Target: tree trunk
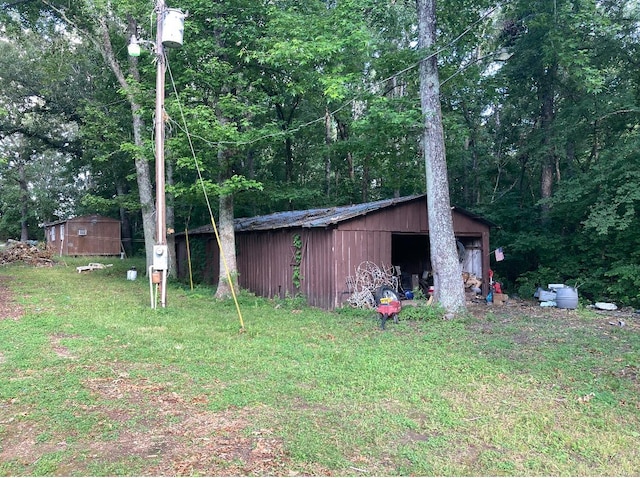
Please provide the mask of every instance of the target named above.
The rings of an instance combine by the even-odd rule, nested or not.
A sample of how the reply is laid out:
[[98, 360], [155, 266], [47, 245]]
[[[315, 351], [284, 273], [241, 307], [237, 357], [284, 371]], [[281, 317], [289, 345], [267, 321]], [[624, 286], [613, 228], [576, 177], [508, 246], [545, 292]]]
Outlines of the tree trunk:
[[[120, 206], [119, 209], [119, 214], [122, 226], [121, 225], [122, 244], [125, 254], [129, 257], [133, 255], [132, 229], [128, 211], [124, 207]], [[126, 191], [123, 183], [116, 178], [116, 193], [118, 197], [123, 197], [126, 193]]]
[[[175, 240], [175, 222], [174, 197], [172, 193], [167, 193], [166, 208], [167, 243], [169, 256], [169, 276], [174, 279], [177, 278], [177, 266]], [[165, 162], [166, 180], [167, 185], [172, 186], [174, 185], [173, 172], [173, 162], [169, 160]]]
[[[155, 201], [153, 193], [149, 163], [145, 158], [138, 156], [135, 159], [136, 176], [138, 187], [142, 215], [147, 269], [152, 265], [153, 259], [153, 248], [155, 241]], [[142, 148], [142, 120], [139, 105], [132, 103], [131, 106], [133, 122], [134, 139], [134, 143]]]
[[228, 276], [230, 276], [235, 292], [238, 292], [237, 267], [235, 251], [234, 209], [234, 203], [232, 194], [227, 195], [221, 194], [219, 200], [219, 210], [218, 231], [222, 248], [220, 255], [218, 286], [214, 297], [220, 299], [231, 297], [231, 287], [229, 283]]
[[[153, 248], [155, 241], [155, 203], [148, 160], [138, 153], [135, 158], [136, 179], [138, 185], [143, 224], [147, 269], [153, 263]], [[105, 61], [113, 72], [119, 84], [125, 92], [131, 108], [134, 143], [140, 152], [143, 148], [142, 133], [144, 126], [141, 114], [141, 106], [136, 100], [117, 60], [113, 51], [108, 28], [105, 18], [100, 18], [100, 27], [102, 40], [101, 47], [101, 52]], [[136, 58], [129, 58], [129, 72], [134, 79], [139, 80], [139, 75]], [[128, 32], [135, 32], [136, 26], [134, 22], [129, 20]]]
[[[238, 291], [237, 280], [237, 265], [235, 251], [234, 206], [233, 192], [221, 192], [219, 198], [219, 209], [218, 230], [220, 242], [219, 275], [217, 290], [214, 297], [220, 299], [231, 297], [231, 288], [233, 285], [235, 293]], [[229, 167], [227, 159], [228, 151], [221, 145], [218, 150], [219, 179], [219, 183], [222, 184], [224, 180], [229, 174]], [[217, 113], [220, 125], [224, 127], [228, 121], [219, 110]], [[228, 282], [230, 276], [232, 285]]]
[[[555, 113], [554, 88], [556, 67], [552, 66], [549, 70], [541, 79], [542, 84], [540, 86], [539, 99], [541, 103], [541, 127], [543, 135], [543, 152], [541, 172], [541, 199], [550, 199], [553, 193], [554, 177], [554, 172], [556, 168], [556, 154], [552, 136], [553, 132], [552, 130]], [[541, 219], [543, 224], [547, 223], [549, 219], [550, 207], [548, 203], [543, 203], [541, 207]]]
[[325, 165], [325, 194], [328, 199], [331, 195], [331, 156], [330, 149], [332, 141], [332, 125], [331, 116], [328, 107], [325, 107], [325, 144], [326, 148]]
[[[424, 148], [426, 175], [429, 234], [432, 271], [434, 279], [435, 298], [450, 315], [466, 310], [463, 280], [461, 276], [461, 268], [457, 253], [450, 202], [440, 100], [437, 61], [435, 55], [431, 55], [420, 63], [420, 80], [421, 106], [424, 119]], [[418, 47], [425, 55], [431, 51], [436, 39], [436, 23], [435, 0], [417, 0], [418, 22]]]
[[29, 239], [28, 226], [28, 202], [29, 198], [28, 183], [26, 177], [26, 171], [24, 162], [20, 160], [18, 163], [19, 182], [21, 203], [21, 234], [20, 241], [25, 242]]

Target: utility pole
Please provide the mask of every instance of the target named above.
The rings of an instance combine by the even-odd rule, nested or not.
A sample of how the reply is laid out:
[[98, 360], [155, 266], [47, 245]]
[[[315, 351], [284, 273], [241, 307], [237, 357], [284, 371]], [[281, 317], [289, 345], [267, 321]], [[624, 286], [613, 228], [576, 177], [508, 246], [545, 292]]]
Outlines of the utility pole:
[[[157, 293], [159, 292], [161, 307], [166, 307], [167, 297], [167, 282], [169, 266], [169, 255], [167, 241], [166, 208], [165, 177], [165, 159], [164, 155], [165, 143], [165, 79], [166, 65], [165, 48], [181, 48], [183, 39], [184, 14], [178, 10], [167, 8], [165, 0], [156, 0], [156, 39], [153, 45], [157, 63], [156, 80], [155, 118], [154, 123], [155, 145], [156, 208], [156, 230], [152, 264], [149, 268], [149, 276], [152, 308], [157, 307]], [[140, 43], [150, 43], [152, 42], [138, 40], [137, 36], [133, 34], [128, 49], [130, 55], [136, 57], [140, 55]], [[153, 285], [157, 287], [154, 295]]]
[[153, 271], [157, 280], [159, 272], [159, 291], [161, 307], [166, 307], [167, 293], [166, 289], [169, 263], [169, 256], [166, 236], [167, 232], [166, 221], [165, 167], [164, 147], [165, 133], [165, 113], [164, 109], [165, 95], [165, 79], [166, 61], [164, 53], [163, 36], [163, 24], [166, 11], [166, 5], [164, 0], [157, 0], [156, 7], [156, 14], [157, 20], [155, 50], [157, 64], [156, 79], [155, 124], [155, 156], [156, 162], [155, 166], [156, 180], [156, 242], [153, 253]]

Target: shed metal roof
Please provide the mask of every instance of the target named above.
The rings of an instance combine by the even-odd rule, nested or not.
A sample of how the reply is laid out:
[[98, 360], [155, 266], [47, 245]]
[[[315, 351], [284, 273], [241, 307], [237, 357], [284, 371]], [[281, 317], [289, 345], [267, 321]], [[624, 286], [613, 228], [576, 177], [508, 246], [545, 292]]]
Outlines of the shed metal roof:
[[395, 198], [360, 204], [353, 205], [295, 211], [282, 212], [249, 218], [240, 218], [235, 220], [235, 230], [240, 231], [261, 230], [276, 229], [290, 227], [300, 227], [307, 228], [326, 227], [394, 205], [400, 204], [421, 197], [419, 196], [408, 196], [401, 198]]
[[102, 222], [122, 222], [117, 219], [96, 214], [89, 214], [91, 215], [77, 216], [73, 217], [45, 223], [39, 224], [39, 227], [48, 227], [56, 225], [74, 222], [95, 222], [93, 223]]
[[[353, 205], [273, 213], [267, 215], [244, 218], [238, 218], [234, 220], [235, 230], [238, 232], [264, 230], [270, 230], [299, 227], [306, 228], [322, 228], [337, 224], [341, 222], [389, 207], [424, 198], [425, 194], [420, 194]], [[496, 224], [461, 208], [453, 207], [459, 212], [478, 221], [495, 228]], [[192, 230], [188, 234], [202, 234], [212, 232], [212, 225], [206, 225]]]

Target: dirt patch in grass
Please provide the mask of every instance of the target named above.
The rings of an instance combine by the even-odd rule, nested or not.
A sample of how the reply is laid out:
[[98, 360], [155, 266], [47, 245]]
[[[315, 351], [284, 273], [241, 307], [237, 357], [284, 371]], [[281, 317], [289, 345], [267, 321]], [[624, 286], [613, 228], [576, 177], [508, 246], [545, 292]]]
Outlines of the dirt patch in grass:
[[52, 349], [57, 356], [61, 358], [73, 360], [77, 359], [77, 357], [71, 353], [67, 347], [61, 344], [61, 341], [66, 338], [77, 338], [78, 336], [71, 335], [67, 334], [60, 333], [50, 336], [49, 338]]
[[0, 275], [0, 320], [7, 319], [17, 320], [24, 315], [24, 309], [18, 304], [14, 300], [12, 293], [5, 284], [13, 278]]
[[258, 409], [233, 409], [217, 412], [206, 410], [207, 396], [184, 397], [171, 390], [169, 385], [153, 383], [143, 378], [132, 378], [122, 370], [114, 377], [94, 378], [86, 381], [85, 386], [96, 400], [93, 405], [70, 404], [76, 416], [95, 417], [97, 425], [90, 434], [55, 432], [47, 431], [17, 404], [10, 407], [14, 415], [2, 423], [5, 438], [0, 449], [0, 463], [14, 463], [25, 468], [27, 474], [38, 474], [37, 463], [45, 454], [63, 453], [64, 457], [49, 473], [55, 475], [83, 475], [90, 476], [100, 470], [102, 474], [135, 474], [157, 476], [175, 476], [198, 475], [212, 476], [277, 475], [301, 474], [290, 469], [290, 461], [284, 449], [282, 440], [269, 429], [252, 429], [251, 424], [255, 415], [264, 412]]
[[[257, 411], [249, 409], [234, 409], [218, 412], [206, 411], [207, 396], [183, 397], [170, 390], [168, 386], [130, 377], [126, 371], [119, 371], [116, 377], [88, 379], [84, 386], [98, 399], [99, 405], [76, 405], [74, 413], [79, 417], [86, 415], [97, 417], [97, 426], [93, 433], [82, 435], [48, 430], [42, 422], [30, 418], [33, 412], [16, 400], [0, 403], [0, 427], [3, 437], [0, 453], [0, 464], [17, 467], [27, 474], [41, 474], [39, 464], [45, 456], [65, 456], [57, 463], [55, 458], [45, 473], [56, 475], [90, 475], [97, 470], [107, 470], [114, 474], [138, 474], [152, 476], [176, 476], [199, 475], [211, 476], [280, 475], [301, 475], [300, 471], [292, 470], [281, 439], [268, 429], [253, 430], [250, 423]], [[13, 294], [5, 284], [13, 278], [0, 275], [0, 320], [7, 319], [17, 320], [24, 315], [24, 309], [14, 301]], [[66, 334], [56, 334], [49, 337], [51, 349], [58, 357], [72, 360], [77, 358], [61, 343], [64, 338], [74, 337]], [[6, 362], [4, 355], [0, 352], [0, 363]]]
[[[115, 440], [90, 444], [92, 458], [101, 461], [119, 460], [124, 453], [149, 460], [151, 466], [143, 473], [154, 475], [272, 475], [285, 473], [289, 462], [283, 449], [282, 441], [267, 429], [251, 430], [251, 419], [257, 411], [248, 409], [214, 412], [206, 410], [207, 396], [184, 397], [170, 389], [170, 385], [156, 384], [144, 379], [135, 379], [128, 377], [126, 372], [120, 372], [117, 378], [94, 379], [87, 382], [87, 387], [107, 403], [99, 412], [124, 420], [133, 426], [119, 432]], [[118, 408], [109, 410], [109, 402], [118, 404]]]
[[607, 380], [609, 376], [627, 380], [640, 390], [637, 365], [628, 355], [635, 353], [637, 336], [640, 331], [640, 315], [630, 308], [613, 311], [592, 310], [588, 312], [581, 310], [570, 310], [546, 307], [540, 307], [536, 302], [514, 301], [506, 305], [492, 306], [476, 304], [468, 309], [473, 319], [466, 321], [466, 327], [473, 332], [474, 340], [486, 355], [512, 359], [519, 362], [537, 364], [554, 352], [567, 363], [578, 359], [594, 362], [590, 369], [594, 379]]
[[[539, 306], [537, 302], [517, 300], [510, 300], [507, 304], [501, 305], [471, 304], [467, 307], [469, 315], [479, 321], [470, 321], [468, 326], [471, 330], [483, 334], [493, 334], [509, 325], [517, 326], [517, 331], [513, 334], [512, 338], [515, 343], [524, 344], [535, 342], [537, 336], [543, 335], [536, 332], [541, 327], [547, 328], [551, 327], [558, 331], [554, 340], [562, 341], [564, 335], [570, 335], [572, 330], [590, 328], [599, 335], [608, 335], [620, 328], [637, 333], [640, 332], [640, 315], [631, 308], [625, 308], [614, 311], [608, 311], [591, 309], [592, 315], [587, 319], [582, 311]], [[544, 336], [548, 339], [550, 335], [545, 332]]]

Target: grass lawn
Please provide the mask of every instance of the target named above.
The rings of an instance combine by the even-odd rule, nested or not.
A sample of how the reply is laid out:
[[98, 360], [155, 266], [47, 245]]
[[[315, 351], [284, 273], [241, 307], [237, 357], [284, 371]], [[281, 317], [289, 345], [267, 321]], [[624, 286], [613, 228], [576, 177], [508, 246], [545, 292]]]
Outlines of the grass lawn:
[[[331, 313], [301, 306], [298, 300], [269, 301], [243, 292], [239, 297], [245, 328], [242, 332], [233, 302], [216, 302], [208, 288], [191, 291], [173, 284], [169, 289], [167, 309], [150, 309], [149, 284], [140, 274], [137, 281], [126, 281], [126, 271], [132, 264], [144, 269], [136, 260], [84, 258], [46, 269], [15, 265], [0, 267], [0, 378], [0, 475], [334, 475], [369, 476], [392, 475], [637, 475], [640, 471], [640, 355], [640, 315], [627, 314], [624, 327], [609, 324], [613, 317], [583, 310], [565, 311], [522, 305], [477, 307], [465, 318], [452, 321], [402, 318], [382, 332], [374, 313], [347, 309]], [[112, 262], [113, 267], [80, 274], [74, 268], [91, 262]]]

